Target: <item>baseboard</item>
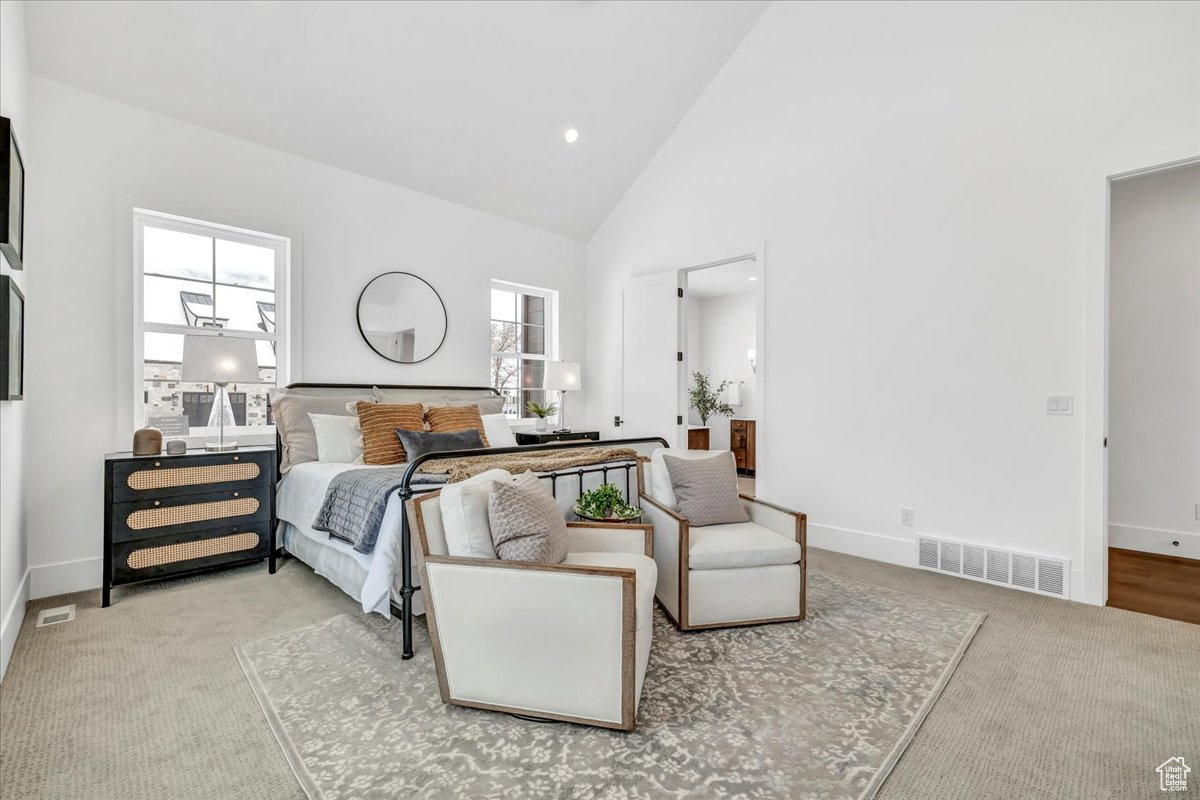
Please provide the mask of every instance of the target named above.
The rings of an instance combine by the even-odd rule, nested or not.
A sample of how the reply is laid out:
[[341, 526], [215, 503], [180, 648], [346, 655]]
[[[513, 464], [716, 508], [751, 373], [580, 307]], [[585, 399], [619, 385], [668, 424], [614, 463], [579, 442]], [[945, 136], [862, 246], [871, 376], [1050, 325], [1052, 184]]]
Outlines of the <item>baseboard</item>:
[[808, 525], [808, 544], [813, 547], [884, 562], [910, 567], [915, 566], [915, 550], [914, 540], [888, 536], [867, 532], [810, 523]]
[[31, 586], [30, 593], [31, 599], [35, 599], [101, 588], [103, 558], [98, 557], [58, 563], [30, 566]]
[[[1111, 523], [1109, 527], [1109, 543], [1110, 547], [1195, 559], [1200, 559], [1200, 533], [1167, 530]], [[1179, 546], [1173, 545], [1177, 541]]]
[[12, 601], [5, 611], [3, 619], [0, 623], [0, 680], [3, 679], [25, 616], [27, 604], [30, 598], [30, 569], [25, 570]]

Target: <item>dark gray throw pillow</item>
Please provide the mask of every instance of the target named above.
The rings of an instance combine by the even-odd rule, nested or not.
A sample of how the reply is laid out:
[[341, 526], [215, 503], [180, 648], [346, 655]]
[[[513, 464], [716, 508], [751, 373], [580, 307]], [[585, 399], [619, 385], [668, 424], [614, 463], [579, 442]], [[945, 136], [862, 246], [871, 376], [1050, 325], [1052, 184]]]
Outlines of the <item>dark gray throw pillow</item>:
[[438, 452], [473, 449], [479, 449], [484, 447], [479, 431], [473, 429], [446, 433], [415, 431], [397, 428], [396, 433], [403, 446], [408, 461], [412, 461], [424, 454]]
[[749, 516], [739, 498], [736, 463], [732, 452], [727, 451], [720, 455], [703, 459], [685, 459], [664, 455], [663, 459], [669, 475], [680, 513], [694, 527], [744, 522], [749, 521]]

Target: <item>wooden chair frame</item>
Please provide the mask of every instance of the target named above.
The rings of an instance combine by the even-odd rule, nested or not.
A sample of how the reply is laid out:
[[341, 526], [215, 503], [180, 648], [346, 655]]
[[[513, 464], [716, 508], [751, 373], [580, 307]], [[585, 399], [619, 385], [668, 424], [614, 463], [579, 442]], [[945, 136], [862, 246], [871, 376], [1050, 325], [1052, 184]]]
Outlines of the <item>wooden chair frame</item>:
[[[443, 703], [556, 721], [576, 723], [625, 731], [634, 731], [636, 719], [635, 674], [635, 654], [637, 627], [636, 602], [636, 571], [628, 568], [536, 563], [430, 554], [423, 506], [442, 494], [440, 489], [407, 501], [409, 516], [414, 522], [419, 544], [416, 553], [418, 570], [422, 587], [430, 587], [428, 565], [445, 564], [485, 569], [519, 570], [595, 577], [602, 576], [620, 580], [622, 588], [621, 722], [557, 714], [529, 709], [483, 703], [454, 697], [450, 691], [438, 627], [436, 604], [431, 591], [425, 591], [425, 614], [431, 640], [440, 695]], [[625, 532], [639, 529], [643, 532], [644, 554], [653, 559], [653, 525], [594, 522], [567, 522], [568, 529], [619, 530]]]
[[739, 494], [740, 500], [795, 517], [795, 541], [801, 545], [799, 607], [799, 615], [694, 625], [688, 623], [688, 593], [690, 522], [676, 511], [668, 508], [644, 491], [644, 482], [638, 481], [641, 488], [640, 502], [650, 505], [676, 523], [679, 531], [678, 615], [683, 618], [678, 620], [663, 603], [659, 603], [668, 617], [681, 632], [797, 621], [806, 619], [807, 555], [807, 515], [745, 494]]

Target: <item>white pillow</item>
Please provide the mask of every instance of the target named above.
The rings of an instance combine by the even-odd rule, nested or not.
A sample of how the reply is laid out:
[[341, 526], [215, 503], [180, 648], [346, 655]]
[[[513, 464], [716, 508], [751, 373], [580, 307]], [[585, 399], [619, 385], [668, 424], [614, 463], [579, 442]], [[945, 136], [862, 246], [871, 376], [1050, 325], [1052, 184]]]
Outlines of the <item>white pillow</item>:
[[317, 444], [318, 462], [351, 463], [363, 463], [362, 434], [357, 425], [358, 421], [357, 416], [334, 415], [310, 413]]
[[497, 559], [497, 555], [492, 541], [488, 512], [488, 502], [492, 483], [497, 480], [512, 480], [512, 474], [502, 469], [493, 469], [459, 482], [446, 485], [441, 491], [439, 502], [448, 555], [455, 556]]
[[507, 417], [503, 414], [489, 414], [481, 416], [484, 426], [484, 432], [491, 447], [516, 447], [517, 443], [513, 434]]
[[672, 510], [678, 510], [678, 505], [668, 470], [663, 459], [664, 454], [670, 455], [677, 458], [695, 460], [710, 458], [730, 451], [722, 450], [688, 450], [669, 448], [658, 448], [652, 452], [649, 468], [649, 494], [663, 505]]

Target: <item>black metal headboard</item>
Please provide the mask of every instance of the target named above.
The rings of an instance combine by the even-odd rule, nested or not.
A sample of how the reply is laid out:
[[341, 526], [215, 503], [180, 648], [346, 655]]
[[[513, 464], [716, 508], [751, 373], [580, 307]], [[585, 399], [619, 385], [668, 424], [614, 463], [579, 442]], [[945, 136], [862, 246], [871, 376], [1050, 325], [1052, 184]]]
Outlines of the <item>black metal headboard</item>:
[[[494, 396], [500, 396], [500, 392], [493, 387], [487, 386], [475, 386], [415, 385], [403, 385], [372, 383], [361, 384], [355, 383], [332, 383], [298, 382], [289, 384], [284, 389], [300, 389], [317, 388], [324, 389], [371, 390], [375, 388], [390, 389], [441, 391], [461, 391], [488, 392]], [[276, 425], [276, 484], [281, 479], [280, 466], [282, 462], [282, 440]], [[268, 393], [268, 414], [270, 417], [270, 398]]]

